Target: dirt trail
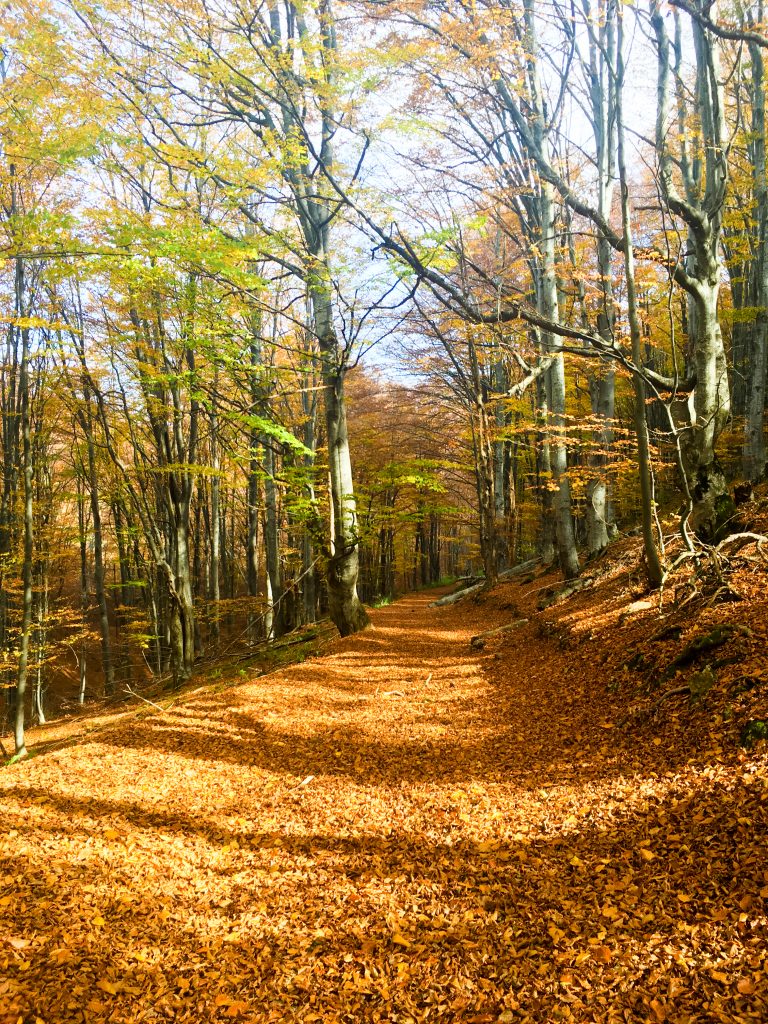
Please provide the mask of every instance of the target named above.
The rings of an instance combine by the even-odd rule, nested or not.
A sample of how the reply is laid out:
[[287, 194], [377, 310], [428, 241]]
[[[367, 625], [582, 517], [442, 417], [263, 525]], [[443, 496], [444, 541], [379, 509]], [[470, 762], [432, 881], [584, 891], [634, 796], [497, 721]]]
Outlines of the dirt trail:
[[766, 1020], [765, 830], [768, 787], [763, 764], [751, 762], [686, 763], [654, 748], [648, 754], [612, 729], [616, 706], [584, 662], [537, 636], [533, 623], [500, 645], [475, 653], [468, 642], [473, 633], [509, 621], [510, 611], [468, 605], [434, 610], [431, 594], [412, 596], [374, 613], [372, 630], [334, 644], [328, 655], [217, 693], [192, 696], [163, 714], [150, 710], [71, 746], [0, 773], [0, 1024], [163, 1021], [484, 1022], [549, 1021], [754, 1022]]

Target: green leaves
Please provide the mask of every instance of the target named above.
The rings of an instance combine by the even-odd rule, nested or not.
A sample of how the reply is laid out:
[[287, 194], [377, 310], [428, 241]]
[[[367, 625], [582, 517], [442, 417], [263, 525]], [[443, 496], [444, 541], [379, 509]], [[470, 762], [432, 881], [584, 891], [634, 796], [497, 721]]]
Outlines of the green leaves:
[[248, 413], [233, 413], [233, 419], [250, 428], [257, 431], [263, 436], [274, 440], [286, 446], [296, 453], [307, 456], [313, 456], [313, 452], [308, 448], [288, 429], [280, 424], [259, 415]]

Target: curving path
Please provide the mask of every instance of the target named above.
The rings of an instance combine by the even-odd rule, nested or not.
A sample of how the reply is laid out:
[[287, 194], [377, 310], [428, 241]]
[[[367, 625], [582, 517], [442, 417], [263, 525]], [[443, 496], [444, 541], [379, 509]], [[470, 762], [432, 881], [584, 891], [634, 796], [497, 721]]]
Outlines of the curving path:
[[373, 629], [333, 645], [327, 654], [263, 678], [188, 698], [165, 713], [141, 712], [71, 747], [0, 772], [0, 1024], [135, 1022], [476, 1022], [754, 1022], [766, 1020], [765, 862], [755, 855], [752, 839], [766, 821], [766, 775], [762, 768], [676, 765], [673, 770], [607, 734], [606, 718], [616, 709], [590, 672], [529, 628], [479, 653], [469, 648], [471, 634], [509, 620], [509, 611], [479, 607], [429, 608], [434, 593], [409, 597], [374, 613]]

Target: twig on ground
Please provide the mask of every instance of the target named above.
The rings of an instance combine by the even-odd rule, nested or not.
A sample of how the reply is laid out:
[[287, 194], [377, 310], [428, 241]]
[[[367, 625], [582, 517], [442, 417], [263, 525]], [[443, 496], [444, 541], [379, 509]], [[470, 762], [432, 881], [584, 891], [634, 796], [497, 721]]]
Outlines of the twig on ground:
[[166, 712], [168, 708], [163, 707], [137, 693], [128, 687], [124, 687], [124, 692], [149, 705], [161, 712]]
[[306, 776], [303, 780], [296, 785], [292, 787], [289, 791], [290, 792], [308, 785], [316, 778], [311, 774]]

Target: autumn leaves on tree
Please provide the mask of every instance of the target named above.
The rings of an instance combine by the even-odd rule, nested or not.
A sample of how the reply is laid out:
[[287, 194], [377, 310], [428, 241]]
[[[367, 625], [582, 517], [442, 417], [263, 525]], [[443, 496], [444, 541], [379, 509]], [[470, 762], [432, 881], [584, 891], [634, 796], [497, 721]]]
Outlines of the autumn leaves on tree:
[[42, 718], [46, 688], [60, 703], [76, 658], [76, 698], [122, 690], [149, 673], [181, 685], [205, 651], [274, 644], [287, 632], [327, 614], [343, 635], [366, 627], [365, 602], [451, 575], [496, 575], [527, 557], [556, 560], [569, 580], [622, 529], [642, 525], [648, 584], [658, 587], [667, 568], [658, 509], [679, 512], [680, 534], [690, 551], [721, 536], [732, 510], [728, 484], [740, 474], [757, 482], [765, 471], [766, 267], [765, 46], [762, 3], [749, 5], [731, 25], [710, 4], [579, 2], [568, 12], [544, 0], [456, 2], [308, 2], [92, 4], [17, 4], [3, 13], [2, 191], [4, 348], [0, 370], [3, 456], [0, 514], [0, 644], [7, 720], [14, 719], [19, 754], [31, 707]]

